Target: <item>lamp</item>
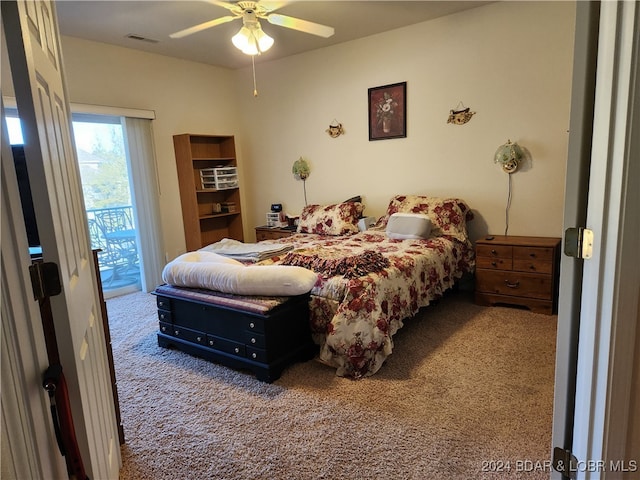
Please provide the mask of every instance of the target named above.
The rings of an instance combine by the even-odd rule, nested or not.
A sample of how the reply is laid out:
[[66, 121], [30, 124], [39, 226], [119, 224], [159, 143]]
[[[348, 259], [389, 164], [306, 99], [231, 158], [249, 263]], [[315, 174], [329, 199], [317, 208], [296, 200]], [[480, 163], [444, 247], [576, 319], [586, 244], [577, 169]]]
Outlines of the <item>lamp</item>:
[[295, 177], [303, 181], [303, 187], [305, 202], [305, 206], [307, 205], [306, 186], [306, 180], [310, 174], [310, 168], [307, 160], [302, 157], [295, 161], [292, 168], [292, 172]]
[[501, 145], [496, 151], [494, 155], [494, 163], [500, 164], [504, 172], [509, 174], [508, 191], [507, 201], [505, 211], [505, 230], [504, 235], [508, 235], [509, 221], [509, 212], [511, 203], [512, 191], [512, 181], [511, 174], [515, 172], [518, 168], [521, 160], [524, 156], [524, 153], [522, 149], [519, 145], [508, 140], [505, 144]]
[[263, 30], [254, 12], [246, 12], [243, 18], [243, 26], [236, 35], [232, 37], [232, 43], [245, 54], [253, 56], [266, 51], [273, 45], [274, 39], [268, 35]]
[[501, 145], [496, 151], [494, 157], [494, 163], [500, 164], [504, 172], [511, 174], [515, 172], [518, 168], [521, 160], [524, 155], [522, 148], [516, 143], [512, 143], [509, 139], [505, 144]]

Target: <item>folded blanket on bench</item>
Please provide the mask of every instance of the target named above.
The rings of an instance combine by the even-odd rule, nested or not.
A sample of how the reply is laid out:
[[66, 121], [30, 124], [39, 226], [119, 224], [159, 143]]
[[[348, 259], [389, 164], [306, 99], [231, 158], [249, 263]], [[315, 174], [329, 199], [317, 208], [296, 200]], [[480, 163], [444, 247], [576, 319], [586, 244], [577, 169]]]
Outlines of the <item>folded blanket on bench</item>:
[[167, 264], [164, 268], [162, 274], [163, 281], [170, 285], [182, 287], [203, 288], [228, 293], [242, 295], [291, 296], [304, 294], [310, 291], [317, 281], [317, 274], [310, 270], [299, 266], [267, 265], [245, 265], [235, 260], [208, 251], [197, 251], [183, 254]]
[[282, 254], [292, 249], [293, 245], [262, 243], [244, 243], [233, 239], [225, 238], [220, 241], [209, 245], [198, 250], [212, 252], [231, 258], [242, 261], [247, 261], [256, 262]]

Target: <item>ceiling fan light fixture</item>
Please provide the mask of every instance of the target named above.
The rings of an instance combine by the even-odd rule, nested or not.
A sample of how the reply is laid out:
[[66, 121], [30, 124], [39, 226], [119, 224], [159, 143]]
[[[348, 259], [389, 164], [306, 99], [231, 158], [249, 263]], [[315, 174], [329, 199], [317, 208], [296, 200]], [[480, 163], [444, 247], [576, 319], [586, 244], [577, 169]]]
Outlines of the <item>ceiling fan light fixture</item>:
[[253, 56], [266, 51], [274, 44], [274, 39], [265, 33], [261, 28], [259, 22], [256, 21], [255, 24], [249, 25], [251, 26], [244, 25], [236, 35], [232, 39], [233, 45], [245, 54]]
[[259, 49], [262, 53], [266, 51], [272, 47], [274, 43], [274, 39], [267, 34], [259, 27], [254, 33], [255, 38], [257, 39]]

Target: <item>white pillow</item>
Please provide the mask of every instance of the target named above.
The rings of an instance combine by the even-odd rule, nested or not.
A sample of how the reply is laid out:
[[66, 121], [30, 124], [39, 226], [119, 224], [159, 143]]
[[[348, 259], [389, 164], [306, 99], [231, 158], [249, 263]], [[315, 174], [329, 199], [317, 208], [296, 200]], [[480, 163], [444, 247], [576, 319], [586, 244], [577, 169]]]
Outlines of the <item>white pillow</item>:
[[202, 288], [238, 295], [291, 296], [304, 294], [310, 291], [317, 281], [317, 274], [305, 268], [296, 266], [272, 265], [261, 266], [255, 265], [246, 266], [232, 259], [221, 261], [213, 257], [209, 260], [200, 260], [197, 254], [205, 254], [225, 258], [219, 255], [208, 252], [191, 252], [180, 256], [165, 266], [162, 273], [163, 281], [168, 284], [181, 287]]
[[203, 250], [196, 251], [188, 252], [181, 255], [172, 261], [187, 262], [200, 262], [223, 263], [237, 265], [243, 265], [242, 263], [236, 260], [229, 257], [218, 254], [214, 252]]
[[394, 239], [421, 239], [428, 238], [431, 232], [432, 224], [430, 218], [426, 215], [422, 214], [402, 213], [394, 213], [389, 217], [386, 228], [387, 237]]

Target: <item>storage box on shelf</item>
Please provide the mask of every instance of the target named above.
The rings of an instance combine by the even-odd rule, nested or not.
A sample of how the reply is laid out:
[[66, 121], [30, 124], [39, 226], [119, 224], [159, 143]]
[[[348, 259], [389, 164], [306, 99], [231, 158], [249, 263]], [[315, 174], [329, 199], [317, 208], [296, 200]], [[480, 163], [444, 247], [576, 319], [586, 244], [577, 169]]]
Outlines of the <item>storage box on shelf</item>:
[[475, 302], [482, 305], [492, 305], [499, 304], [524, 306], [535, 312], [552, 315], [557, 308], [560, 238], [513, 236], [489, 236], [476, 241], [476, 275]]
[[238, 183], [237, 170], [235, 167], [220, 167], [216, 168], [210, 168], [200, 169], [201, 189], [211, 189], [222, 190], [236, 188], [240, 185]]
[[243, 242], [243, 232], [234, 136], [181, 134], [173, 136], [187, 251], [192, 251], [225, 238], [232, 238]]
[[281, 220], [282, 216], [283, 215], [279, 212], [268, 212], [266, 214], [267, 226], [270, 227], [282, 227], [286, 225], [286, 222], [285, 222]]

